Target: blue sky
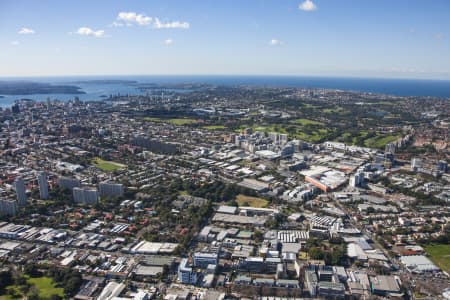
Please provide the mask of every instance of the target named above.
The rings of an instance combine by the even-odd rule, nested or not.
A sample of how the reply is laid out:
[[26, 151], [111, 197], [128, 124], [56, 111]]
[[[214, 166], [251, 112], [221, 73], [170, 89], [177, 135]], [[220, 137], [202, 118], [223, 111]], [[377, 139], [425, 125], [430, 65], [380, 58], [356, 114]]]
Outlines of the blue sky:
[[159, 74], [228, 74], [386, 77], [450, 79], [450, 0], [378, 0], [374, 1], [356, 0], [229, 0], [225, 1], [215, 0], [178, 1], [170, 0], [111, 0], [69, 1], [1, 0], [0, 5], [0, 76], [21, 76]]

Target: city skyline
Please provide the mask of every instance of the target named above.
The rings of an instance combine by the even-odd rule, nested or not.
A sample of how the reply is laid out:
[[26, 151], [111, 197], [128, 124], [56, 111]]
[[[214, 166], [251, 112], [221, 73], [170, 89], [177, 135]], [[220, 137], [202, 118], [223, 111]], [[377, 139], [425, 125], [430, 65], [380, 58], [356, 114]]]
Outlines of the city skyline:
[[2, 47], [0, 77], [20, 76], [139, 75], [198, 75], [203, 74], [226, 75], [282, 75], [443, 79], [450, 80], [449, 3], [445, 1], [382, 1], [372, 2], [350, 1], [298, 0], [294, 1], [233, 1], [221, 2], [199, 1], [188, 3], [180, 1], [157, 1], [153, 2], [131, 1], [124, 2], [116, 1], [75, 1], [61, 3], [56, 1], [3, 1], [0, 5], [0, 43]]
[[0, 299], [58, 300], [69, 299], [115, 300], [190, 299], [450, 299], [450, 0], [281, 0], [212, 1], [150, 0], [0, 0]]

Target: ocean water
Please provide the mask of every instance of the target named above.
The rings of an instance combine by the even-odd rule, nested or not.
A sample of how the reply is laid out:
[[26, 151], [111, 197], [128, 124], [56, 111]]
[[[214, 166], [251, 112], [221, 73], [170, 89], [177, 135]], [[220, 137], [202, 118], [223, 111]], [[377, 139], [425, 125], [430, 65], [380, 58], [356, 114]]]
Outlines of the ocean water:
[[0, 81], [9, 80], [23, 80], [55, 84], [63, 84], [76, 85], [87, 94], [43, 94], [21, 95], [2, 95], [0, 102], [0, 107], [10, 107], [15, 100], [24, 98], [44, 101], [48, 98], [69, 101], [76, 96], [83, 100], [100, 100], [105, 96], [120, 94], [136, 95], [146, 93], [127, 83], [73, 83], [78, 81], [101, 80], [131, 80], [143, 84], [207, 83], [218, 85], [244, 85], [257, 86], [290, 87], [320, 88], [346, 90], [402, 96], [426, 96], [446, 98], [450, 98], [450, 81], [438, 80], [387, 79], [373, 78], [315, 77], [297, 76], [190, 76], [91, 76], [69, 77], [40, 77], [18, 78], [0, 78]]

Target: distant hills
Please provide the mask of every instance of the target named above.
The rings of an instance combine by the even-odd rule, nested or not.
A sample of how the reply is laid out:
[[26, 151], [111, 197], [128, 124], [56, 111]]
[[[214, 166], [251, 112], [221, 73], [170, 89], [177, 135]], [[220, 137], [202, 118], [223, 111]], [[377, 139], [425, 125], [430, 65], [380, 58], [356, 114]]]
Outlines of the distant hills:
[[72, 82], [75, 84], [137, 84], [138, 82], [134, 80], [122, 80], [110, 79], [107, 79], [103, 80], [84, 80]]
[[86, 94], [80, 87], [71, 85], [54, 85], [45, 83], [41, 83], [28, 81], [0, 81], [0, 95], [21, 95], [44, 94]]

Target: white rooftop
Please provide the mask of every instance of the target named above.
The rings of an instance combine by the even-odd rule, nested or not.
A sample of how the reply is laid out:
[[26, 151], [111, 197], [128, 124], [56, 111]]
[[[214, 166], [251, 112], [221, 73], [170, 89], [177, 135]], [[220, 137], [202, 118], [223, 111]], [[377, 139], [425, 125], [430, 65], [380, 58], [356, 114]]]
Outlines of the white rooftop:
[[400, 261], [409, 269], [420, 272], [433, 271], [439, 271], [439, 269], [430, 259], [425, 256], [421, 255], [413, 255], [409, 256], [402, 256], [400, 257]]

